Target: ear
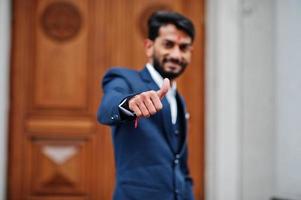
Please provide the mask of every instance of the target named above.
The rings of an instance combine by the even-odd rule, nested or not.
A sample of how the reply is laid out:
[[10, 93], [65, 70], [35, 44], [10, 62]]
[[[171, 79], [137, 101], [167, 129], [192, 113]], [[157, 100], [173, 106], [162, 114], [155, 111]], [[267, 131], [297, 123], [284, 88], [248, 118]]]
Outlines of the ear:
[[154, 43], [153, 41], [149, 39], [145, 39], [144, 42], [144, 46], [146, 55], [148, 58], [152, 58], [153, 54]]

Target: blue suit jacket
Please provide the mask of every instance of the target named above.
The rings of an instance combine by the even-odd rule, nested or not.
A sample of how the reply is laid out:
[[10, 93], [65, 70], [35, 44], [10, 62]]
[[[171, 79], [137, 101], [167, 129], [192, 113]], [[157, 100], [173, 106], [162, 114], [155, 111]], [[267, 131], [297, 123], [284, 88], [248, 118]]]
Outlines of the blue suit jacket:
[[[145, 91], [159, 89], [146, 68], [141, 71], [136, 71], [123, 68], [111, 68], [105, 75], [102, 82], [104, 94], [97, 116], [99, 121], [112, 127], [116, 169], [116, 184], [114, 196], [115, 200], [193, 200], [192, 187], [192, 183], [187, 166], [186, 123], [185, 116], [182, 116], [184, 129], [184, 138], [179, 150], [175, 149], [171, 142], [174, 135], [171, 120], [170, 111], [170, 107], [165, 97], [162, 101], [163, 105], [163, 109], [149, 118], [143, 118], [139, 119], [138, 127], [135, 129], [133, 119], [123, 116], [118, 106], [124, 99]], [[185, 115], [185, 103], [178, 93], [177, 97], [183, 110], [182, 114]]]

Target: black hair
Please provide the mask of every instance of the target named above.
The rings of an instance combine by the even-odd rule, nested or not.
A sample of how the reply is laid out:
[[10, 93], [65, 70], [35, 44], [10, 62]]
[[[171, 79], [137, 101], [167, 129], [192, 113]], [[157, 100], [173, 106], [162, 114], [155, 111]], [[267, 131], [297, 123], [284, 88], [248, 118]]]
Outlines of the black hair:
[[148, 38], [151, 40], [155, 40], [158, 36], [160, 27], [161, 27], [168, 24], [172, 24], [176, 26], [179, 30], [183, 31], [189, 35], [191, 38], [193, 42], [195, 34], [195, 29], [193, 24], [191, 20], [180, 14], [176, 12], [172, 11], [166, 11], [162, 10], [160, 11], [156, 11], [149, 17], [148, 22]]

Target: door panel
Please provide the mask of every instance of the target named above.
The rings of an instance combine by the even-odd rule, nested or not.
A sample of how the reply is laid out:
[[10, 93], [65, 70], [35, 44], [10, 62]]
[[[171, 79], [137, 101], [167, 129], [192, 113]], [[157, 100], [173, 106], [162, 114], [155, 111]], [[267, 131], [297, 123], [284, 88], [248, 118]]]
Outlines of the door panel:
[[13, 36], [11, 84], [9, 179], [8, 199], [43, 199], [47, 200], [54, 199], [101, 199], [108, 200], [112, 198], [115, 178], [113, 151], [111, 141], [110, 129], [96, 122], [96, 113], [102, 93], [100, 86], [100, 81], [106, 70], [111, 66], [124, 66], [134, 69], [141, 69], [146, 61], [143, 49], [143, 40], [146, 34], [146, 21], [150, 13], [157, 9], [165, 9], [176, 10], [185, 14], [193, 20], [197, 29], [197, 34], [195, 42], [193, 62], [178, 82], [179, 89], [186, 99], [188, 108], [190, 112], [189, 143], [190, 156], [189, 161], [191, 172], [195, 181], [195, 195], [198, 200], [204, 199], [204, 87], [203, 83], [204, 73], [204, 2], [197, 0], [186, 1], [182, 0], [173, 1], [169, 0], [163, 1], [135, 0], [131, 1], [117, 0], [13, 0]]
[[76, 0], [69, 3], [62, 1], [37, 1], [36, 5], [35, 22], [33, 29], [36, 33], [35, 42], [34, 64], [31, 70], [34, 74], [33, 83], [33, 104], [34, 108], [60, 109], [84, 109], [87, 105], [88, 91], [88, 79], [89, 75], [88, 61], [88, 39], [87, 22], [89, 21], [88, 10], [88, 5], [89, 1]]

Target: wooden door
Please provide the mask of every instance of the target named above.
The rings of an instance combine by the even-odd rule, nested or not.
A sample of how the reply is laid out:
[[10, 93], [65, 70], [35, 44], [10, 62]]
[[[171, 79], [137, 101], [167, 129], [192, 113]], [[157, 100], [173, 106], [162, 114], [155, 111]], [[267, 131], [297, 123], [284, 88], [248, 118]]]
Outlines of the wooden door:
[[101, 200], [111, 200], [114, 186], [114, 163], [110, 131], [108, 127], [97, 124], [96, 119], [96, 113], [101, 97], [100, 81], [104, 73], [110, 66], [121, 65], [136, 69], [141, 69], [146, 60], [143, 49], [143, 39], [146, 33], [146, 19], [151, 12], [157, 9], [169, 9], [181, 12], [193, 19], [197, 30], [193, 61], [182, 78], [178, 81], [179, 89], [186, 98], [191, 117], [190, 122], [190, 135], [189, 144], [190, 158], [189, 163], [195, 183], [195, 195], [197, 200], [204, 199], [204, 55], [204, 2], [199, 0], [164, 0], [130, 0], [13, 0], [13, 36], [11, 82], [10, 137], [8, 195], [8, 199], [13, 200], [27, 199], [32, 200], [80, 200], [84, 199]]

